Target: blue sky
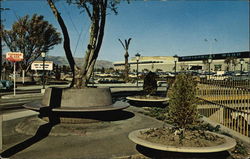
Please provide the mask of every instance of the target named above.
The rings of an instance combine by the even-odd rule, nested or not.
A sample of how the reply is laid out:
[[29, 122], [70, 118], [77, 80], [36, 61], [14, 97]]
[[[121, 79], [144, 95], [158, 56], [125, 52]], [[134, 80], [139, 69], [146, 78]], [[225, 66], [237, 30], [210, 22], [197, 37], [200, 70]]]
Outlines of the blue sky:
[[[180, 56], [230, 52], [241, 51], [245, 51], [249, 50], [249, 2], [246, 0], [231, 1], [224, 0], [208, 1], [181, 1], [177, 0], [163, 1], [150, 0], [146, 1], [133, 1], [129, 4], [122, 2], [118, 5], [118, 15], [110, 14], [107, 17], [104, 40], [98, 59], [102, 60], [117, 61], [124, 60], [124, 51], [117, 38], [124, 39], [132, 38], [129, 50], [130, 57], [133, 57], [138, 51], [143, 56], [172, 56], [176, 54]], [[85, 13], [80, 14], [80, 10], [73, 6], [66, 5], [65, 0], [59, 0], [56, 4], [64, 19], [69, 30], [71, 39], [71, 47], [75, 57], [83, 57], [88, 39], [89, 19]], [[5, 26], [8, 30], [17, 18], [27, 14], [31, 15], [35, 13], [42, 15], [60, 31], [60, 28], [45, 0], [6, 0], [2, 2], [2, 7], [10, 8], [10, 10], [2, 12], [2, 17]], [[53, 48], [53, 50], [49, 51], [49, 55], [64, 56], [64, 51], [61, 44]], [[4, 52], [9, 51], [6, 47]]]

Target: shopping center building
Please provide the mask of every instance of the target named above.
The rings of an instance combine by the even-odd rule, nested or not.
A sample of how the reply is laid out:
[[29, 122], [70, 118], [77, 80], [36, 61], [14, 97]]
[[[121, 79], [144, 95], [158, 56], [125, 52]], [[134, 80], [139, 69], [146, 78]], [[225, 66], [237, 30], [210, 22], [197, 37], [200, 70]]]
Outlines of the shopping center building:
[[[210, 71], [240, 71], [242, 67], [242, 71], [250, 71], [250, 51], [243, 51], [241, 52], [222, 53], [214, 54], [195, 55], [191, 56], [179, 56], [177, 61], [176, 63], [176, 67], [177, 71], [185, 70], [186, 71], [208, 71], [210, 65]], [[174, 72], [175, 68], [175, 58], [172, 56], [141, 56], [139, 60], [138, 61], [138, 68], [139, 72], [142, 72], [143, 70], [147, 70], [155, 72], [155, 71]], [[137, 68], [137, 62], [136, 57], [133, 57], [129, 60], [130, 72], [136, 72]], [[124, 61], [119, 61], [121, 62], [115, 62], [113, 63], [114, 67], [114, 69], [119, 70], [124, 70]], [[212, 60], [207, 60], [210, 58]]]

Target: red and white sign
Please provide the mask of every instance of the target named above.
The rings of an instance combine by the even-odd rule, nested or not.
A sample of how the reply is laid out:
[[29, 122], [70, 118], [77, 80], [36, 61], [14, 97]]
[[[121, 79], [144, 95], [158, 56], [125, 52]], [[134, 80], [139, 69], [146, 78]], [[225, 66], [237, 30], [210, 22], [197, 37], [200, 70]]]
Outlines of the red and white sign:
[[6, 55], [6, 60], [13, 62], [16, 62], [24, 60], [23, 59], [23, 53], [19, 52], [7, 52]]

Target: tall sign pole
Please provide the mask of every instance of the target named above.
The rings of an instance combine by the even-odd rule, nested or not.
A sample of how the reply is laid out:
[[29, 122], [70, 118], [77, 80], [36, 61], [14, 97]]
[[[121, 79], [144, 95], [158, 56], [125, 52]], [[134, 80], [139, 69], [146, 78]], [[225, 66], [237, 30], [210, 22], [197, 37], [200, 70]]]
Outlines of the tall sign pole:
[[13, 72], [14, 80], [14, 97], [16, 94], [16, 62], [14, 62], [14, 68]]

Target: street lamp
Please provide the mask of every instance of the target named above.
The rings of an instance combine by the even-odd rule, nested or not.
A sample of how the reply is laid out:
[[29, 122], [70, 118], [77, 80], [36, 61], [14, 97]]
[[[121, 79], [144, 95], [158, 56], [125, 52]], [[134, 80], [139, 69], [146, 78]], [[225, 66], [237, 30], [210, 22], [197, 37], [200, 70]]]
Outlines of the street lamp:
[[208, 58], [209, 70], [209, 80], [210, 78], [210, 66], [212, 62], [212, 58], [211, 53]]
[[240, 69], [240, 73], [242, 76], [243, 67], [244, 59], [242, 57], [240, 60], [240, 65], [241, 65]]
[[139, 80], [138, 75], [138, 63], [141, 55], [139, 53], [135, 54], [135, 55], [137, 63], [137, 88], [138, 86], [138, 78]]
[[175, 67], [175, 74], [176, 76], [176, 72], [177, 68], [176, 69], [177, 65], [178, 57], [177, 55], [172, 56], [174, 57]]
[[43, 73], [42, 80], [43, 88], [42, 88], [44, 92], [45, 88], [45, 61], [46, 53], [44, 52], [42, 52], [41, 55], [43, 59]]

